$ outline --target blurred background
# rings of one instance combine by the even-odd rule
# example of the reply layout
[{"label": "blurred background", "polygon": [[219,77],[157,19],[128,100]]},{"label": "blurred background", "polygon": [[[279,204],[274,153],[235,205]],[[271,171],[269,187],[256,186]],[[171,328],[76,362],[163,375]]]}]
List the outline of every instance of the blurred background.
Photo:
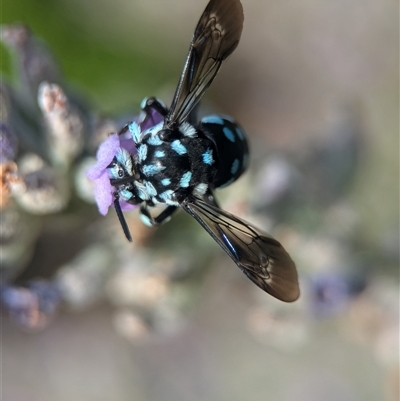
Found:
[{"label": "blurred background", "polygon": [[246,21],[240,45],[223,68],[202,102],[201,115],[217,112],[234,116],[246,130],[251,148],[250,170],[238,182],[216,194],[225,209],[260,226],[282,242],[297,264],[302,294],[297,302],[285,305],[256,288],[193,220],[182,212],[156,231],[142,226],[135,211],[125,214],[135,240],[133,245],[126,241],[113,210],[105,217],[99,216],[85,171],[93,162],[99,143],[137,114],[143,97],[155,95],[170,103],[196,23],[207,1],[179,0],[16,0],[2,2],[1,105],[1,208],[2,396],[6,401],[177,400],[360,401],[399,400],[399,65],[398,2],[391,0],[312,1],[242,0]]}]

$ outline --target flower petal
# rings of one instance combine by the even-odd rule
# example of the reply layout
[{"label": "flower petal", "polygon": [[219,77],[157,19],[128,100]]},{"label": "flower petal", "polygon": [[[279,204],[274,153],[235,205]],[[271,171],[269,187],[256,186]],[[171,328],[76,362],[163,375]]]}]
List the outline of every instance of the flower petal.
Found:
[{"label": "flower petal", "polygon": [[159,113],[155,110],[153,109],[149,112],[151,113],[151,117],[146,120],[146,122],[141,124],[141,128],[142,132],[152,127],[158,125],[162,120],[163,122],[164,117]]},{"label": "flower petal", "polygon": [[119,200],[120,206],[122,211],[130,211],[135,209],[139,206],[136,205],[133,205],[121,199]]},{"label": "flower petal", "polygon": [[103,173],[98,178],[94,180],[94,194],[95,198],[100,214],[105,215],[107,214],[109,208],[113,202],[113,188],[111,184],[107,173],[104,169]]},{"label": "flower petal", "polygon": [[97,160],[96,164],[88,169],[87,173],[87,177],[92,180],[96,180],[98,178],[102,175],[117,153],[120,148],[120,142],[119,138],[117,134],[113,134],[108,137],[100,146],[97,153]]}]

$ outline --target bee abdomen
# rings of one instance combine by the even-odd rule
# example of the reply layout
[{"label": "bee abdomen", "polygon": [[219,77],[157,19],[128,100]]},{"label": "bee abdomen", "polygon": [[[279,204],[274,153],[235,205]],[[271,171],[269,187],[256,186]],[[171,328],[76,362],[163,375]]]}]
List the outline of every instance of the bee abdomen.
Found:
[{"label": "bee abdomen", "polygon": [[248,164],[248,144],[243,130],[234,120],[227,116],[213,115],[204,117],[200,122],[198,129],[212,142],[216,150],[215,158],[218,164],[217,172],[212,183],[214,187],[221,188],[229,185],[239,178],[246,169]]}]

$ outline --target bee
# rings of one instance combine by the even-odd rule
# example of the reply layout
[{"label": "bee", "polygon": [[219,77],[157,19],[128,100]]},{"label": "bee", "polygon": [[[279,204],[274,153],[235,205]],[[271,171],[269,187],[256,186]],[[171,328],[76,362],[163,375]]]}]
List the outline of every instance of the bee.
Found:
[{"label": "bee", "polygon": [[[110,198],[106,207],[113,204],[124,232],[128,240],[132,240],[123,212],[129,205],[140,205],[141,221],[150,226],[156,226],[167,221],[179,207],[193,217],[211,236],[238,266],[247,277],[263,290],[280,300],[287,302],[295,301],[300,294],[295,264],[279,242],[259,229],[220,208],[214,196],[214,189],[226,187],[237,180],[246,169],[248,162],[248,145],[243,129],[231,117],[219,115],[206,116],[196,123],[195,113],[198,103],[215,78],[222,64],[238,46],[242,31],[244,16],[240,0],[210,0],[195,29],[188,54],[170,108],[154,97],[147,98],[141,103],[142,113],[140,118],[125,125],[118,133],[109,137],[102,146],[102,152],[111,158],[106,166],[109,191],[105,191]],[[151,213],[151,208],[160,204],[165,205],[164,210],[155,218]],[[122,145],[122,138],[131,140],[131,146]],[[92,173],[92,180],[97,175]]]}]

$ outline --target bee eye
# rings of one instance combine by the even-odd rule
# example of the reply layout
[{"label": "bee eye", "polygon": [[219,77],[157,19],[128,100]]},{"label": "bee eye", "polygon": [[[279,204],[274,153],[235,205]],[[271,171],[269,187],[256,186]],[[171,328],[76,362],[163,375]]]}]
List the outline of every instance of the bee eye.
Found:
[{"label": "bee eye", "polygon": [[118,172],[118,175],[121,179],[124,175],[123,171],[121,168]]}]

